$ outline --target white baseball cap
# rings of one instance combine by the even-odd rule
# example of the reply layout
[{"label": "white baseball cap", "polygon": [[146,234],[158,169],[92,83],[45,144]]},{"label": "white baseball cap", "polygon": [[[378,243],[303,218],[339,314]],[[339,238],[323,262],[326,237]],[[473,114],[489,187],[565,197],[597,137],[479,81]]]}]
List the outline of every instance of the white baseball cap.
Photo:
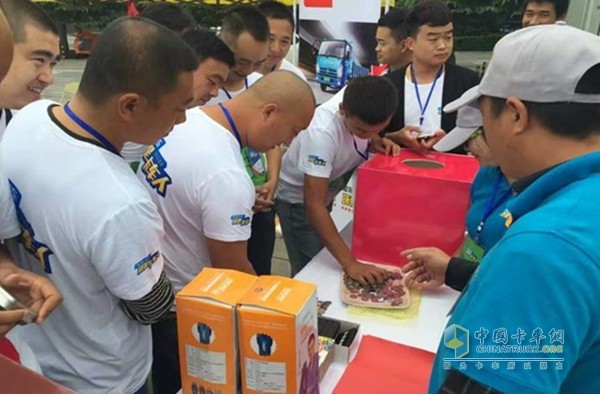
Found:
[{"label": "white baseball cap", "polygon": [[475,131],[482,127],[483,123],[482,115],[479,109],[469,105],[466,105],[458,110],[456,125],[457,126],[432,147],[439,152],[446,152],[456,148],[464,144]]},{"label": "white baseball cap", "polygon": [[585,93],[581,92],[580,80],[588,72],[596,72],[600,74],[600,37],[568,25],[554,24],[535,26],[521,29],[506,36],[499,41],[494,48],[492,58],[481,82],[478,86],[464,93],[460,98],[449,104],[443,109],[447,112],[453,112],[466,105],[473,104],[482,95],[501,98],[517,97],[523,101],[542,103],[570,102],[575,103],[600,103],[600,94],[597,88]]}]

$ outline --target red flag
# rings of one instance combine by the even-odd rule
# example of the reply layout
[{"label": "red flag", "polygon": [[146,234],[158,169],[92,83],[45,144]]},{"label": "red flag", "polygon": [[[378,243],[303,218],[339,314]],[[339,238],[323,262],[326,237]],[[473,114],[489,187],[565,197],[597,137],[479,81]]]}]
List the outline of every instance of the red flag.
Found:
[{"label": "red flag", "polygon": [[130,16],[135,16],[139,15],[139,11],[137,9],[134,3],[134,0],[127,0],[127,15]]},{"label": "red flag", "polygon": [[304,3],[305,7],[327,8],[332,8],[333,6],[333,0],[304,0]]}]

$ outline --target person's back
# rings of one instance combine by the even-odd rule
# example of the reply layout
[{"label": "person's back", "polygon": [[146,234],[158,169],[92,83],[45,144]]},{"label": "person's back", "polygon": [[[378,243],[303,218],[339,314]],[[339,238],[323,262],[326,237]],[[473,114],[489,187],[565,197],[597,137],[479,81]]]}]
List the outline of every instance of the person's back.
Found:
[{"label": "person's back", "polygon": [[[149,144],[164,136],[175,124],[185,119],[179,109],[192,100],[192,72],[197,64],[192,50],[172,33],[154,23],[135,18],[122,18],[107,27],[86,64],[79,90],[68,105],[62,106],[45,99],[24,107],[9,125],[2,147],[6,169],[22,232],[19,242],[10,244],[22,266],[51,279],[64,295],[65,302],[43,326],[26,326],[27,339],[38,356],[44,373],[50,378],[79,392],[94,393],[143,393],[151,362],[150,324],[167,312],[173,300],[171,285],[162,271],[161,241],[163,234],[161,219],[148,195],[118,152],[126,140]],[[149,58],[160,58],[160,62],[149,63]]]}]

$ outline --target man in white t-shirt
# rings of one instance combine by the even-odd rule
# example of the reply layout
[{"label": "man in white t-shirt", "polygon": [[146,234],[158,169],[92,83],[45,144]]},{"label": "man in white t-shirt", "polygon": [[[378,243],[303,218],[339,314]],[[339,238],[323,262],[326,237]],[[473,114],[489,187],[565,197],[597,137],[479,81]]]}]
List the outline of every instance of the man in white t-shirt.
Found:
[{"label": "man in white t-shirt", "polygon": [[[255,7],[246,5],[234,8],[224,17],[220,35],[234,53],[236,60],[236,65],[232,69],[226,82],[216,98],[210,101],[207,105],[214,105],[225,102],[235,97],[253,85],[263,75],[258,72],[266,61],[269,48],[269,24],[263,14]],[[273,195],[278,181],[281,158],[281,152],[279,146],[265,153],[256,152],[246,146],[241,153],[248,172],[257,191],[255,214],[251,225],[252,229],[252,235],[248,242],[248,257],[257,275],[271,274],[271,263],[275,241],[275,230],[273,206]]]},{"label": "man in white t-shirt", "polygon": [[295,29],[295,23],[293,15],[289,8],[285,5],[277,1],[267,0],[257,5],[258,10],[266,17],[269,25],[269,50],[267,59],[263,65],[260,72],[264,75],[276,70],[287,70],[293,72],[306,81],[306,75],[296,66],[285,59],[292,45],[292,39]]},{"label": "man in white t-shirt", "polygon": [[[479,78],[475,72],[453,64],[448,61],[452,53],[454,27],[449,7],[441,0],[423,0],[408,15],[405,25],[407,36],[406,43],[413,56],[412,63],[386,75],[394,84],[398,91],[398,107],[388,127],[386,136],[402,146],[418,150],[428,150],[448,132],[456,127],[456,114],[447,114],[442,112],[443,106],[459,97],[467,90],[479,82]],[[465,153],[461,146],[452,153]]]},{"label": "man in white t-shirt", "polygon": [[[227,77],[231,68],[234,64],[234,58],[233,54],[226,44],[213,33],[207,30],[197,28],[183,33],[181,37],[195,52],[199,63],[198,67],[194,73],[194,79],[193,88],[194,100],[189,106],[204,105],[213,98],[217,96],[220,89]],[[121,154],[130,164],[133,171],[137,173],[142,157],[148,146],[131,142],[126,142],[121,150]]]},{"label": "man in white t-shirt", "polygon": [[379,138],[378,134],[386,127],[397,106],[397,91],[391,82],[384,78],[367,76],[351,80],[347,87],[317,109],[309,127],[295,139],[283,158],[279,188],[276,194],[276,209],[281,222],[282,230],[292,269],[292,275],[296,274],[325,246],[349,276],[363,283],[380,281],[383,277],[382,271],[374,266],[360,263],[355,259],[339,234],[329,213],[335,195],[342,190],[355,168],[367,159],[369,152],[397,154],[401,148],[386,138]]},{"label": "man in white t-shirt", "polygon": [[[17,296],[18,300],[36,313],[35,323],[41,324],[52,310],[62,303],[62,296],[50,281],[43,277],[21,269],[16,266],[6,247],[0,243],[0,286],[12,296]],[[22,328],[14,327],[25,318],[26,311],[22,309],[15,310],[0,310],[0,354],[10,358],[35,371],[41,373],[40,367],[34,354],[26,342],[22,340]],[[3,171],[1,152],[0,153],[0,239],[5,240],[18,236],[21,231],[8,187],[8,181]],[[0,6],[0,53],[7,54],[0,62],[0,83],[10,67],[13,51],[13,45],[11,31]]]},{"label": "man in white t-shirt", "polygon": [[28,1],[21,1],[1,0],[0,4],[4,10],[14,38],[13,60],[9,70],[4,79],[0,84],[0,141],[7,126],[17,110],[34,101],[40,99],[42,91],[54,82],[53,69],[57,62],[60,54],[58,29],[55,23],[39,6]]},{"label": "man in white t-shirt", "polygon": [[[227,268],[252,273],[256,273],[248,259],[247,247],[256,193],[240,152],[243,147],[249,147],[258,152],[264,152],[282,143],[290,143],[293,137],[309,123],[314,111],[315,101],[312,91],[306,83],[290,72],[279,71],[262,78],[247,90],[230,100],[217,106],[189,109],[185,123],[176,127],[170,135],[153,145],[145,154],[138,176],[149,191],[163,219],[165,230],[164,252],[166,273],[173,283],[175,291],[179,291],[205,267]],[[172,369],[178,369],[176,321],[160,322],[162,333],[161,337],[154,336],[155,345],[164,349],[165,356],[173,360],[168,374],[177,375]]]},{"label": "man in white t-shirt", "polygon": [[25,326],[25,338],[36,354],[46,376],[78,392],[87,393],[147,393],[146,381],[151,367],[151,334],[149,325],[169,311],[173,301],[171,284],[162,271],[163,261],[161,250],[163,231],[161,218],[148,194],[119,153],[125,140],[148,145],[163,137],[177,124],[185,121],[185,109],[192,100],[192,74],[197,66],[196,57],[191,48],[173,33],[154,23],[138,18],[122,18],[109,25],[103,32],[86,64],[78,91],[68,105],[62,106],[47,100],[40,100],[22,109],[11,122],[1,146],[5,168],[21,229],[20,241],[9,246],[22,266],[52,280],[64,296],[64,303],[40,326]]}]

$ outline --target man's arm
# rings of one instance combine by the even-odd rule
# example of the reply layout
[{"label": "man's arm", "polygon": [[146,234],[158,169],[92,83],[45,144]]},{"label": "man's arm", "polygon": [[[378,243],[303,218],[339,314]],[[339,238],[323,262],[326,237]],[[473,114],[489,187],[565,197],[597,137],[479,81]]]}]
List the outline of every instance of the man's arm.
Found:
[{"label": "man's arm", "polygon": [[247,241],[225,242],[210,238],[206,238],[208,247],[209,254],[212,266],[216,268],[231,269],[240,271],[255,275],[257,275],[248,259],[247,254]]},{"label": "man's arm", "polygon": [[204,236],[206,240],[211,264],[213,267],[233,269],[252,274],[256,274],[248,259],[247,250],[247,241],[251,235],[252,210],[255,199],[254,187],[250,183],[247,175],[243,170],[224,170],[213,175],[210,180],[203,185],[198,193],[202,224]]},{"label": "man's arm", "polygon": [[282,160],[283,155],[281,147],[277,146],[266,153],[267,165],[267,183],[270,187],[268,196],[271,201],[278,183]]},{"label": "man's arm", "polygon": [[174,296],[171,282],[163,271],[159,279],[148,294],[137,300],[121,300],[121,304],[124,312],[129,318],[142,324],[148,325],[158,322],[165,314],[169,312],[174,300]]},{"label": "man's arm", "polygon": [[364,284],[369,283],[373,283],[382,281],[384,277],[384,271],[374,266],[360,263],[356,260],[338,232],[327,208],[325,203],[328,192],[329,179],[305,175],[304,180],[304,201],[308,217],[310,222],[317,232],[324,245],[343,268],[346,273],[353,278]]},{"label": "man's arm", "polygon": [[271,211],[273,204],[273,198],[278,184],[282,158],[283,154],[280,147],[278,146],[266,152],[267,172],[267,182],[263,185],[257,187],[257,196],[254,210],[261,212]]}]

